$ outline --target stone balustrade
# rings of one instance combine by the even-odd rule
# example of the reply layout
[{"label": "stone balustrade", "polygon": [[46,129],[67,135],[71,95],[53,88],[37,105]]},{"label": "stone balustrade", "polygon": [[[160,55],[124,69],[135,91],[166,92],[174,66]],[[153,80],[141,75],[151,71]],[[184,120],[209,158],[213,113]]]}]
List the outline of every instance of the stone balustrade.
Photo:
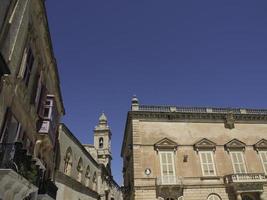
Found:
[{"label": "stone balustrade", "polygon": [[156,182],[156,183],[158,186],[169,185],[182,185],[182,181],[180,177],[172,176],[160,176],[162,177],[157,177]]},{"label": "stone balustrade", "polygon": [[267,178],[265,174],[259,173],[240,173],[236,174],[232,174],[225,176],[225,181],[227,184],[236,183],[249,182],[253,183],[254,182],[258,182],[262,183],[263,182],[267,182]]}]

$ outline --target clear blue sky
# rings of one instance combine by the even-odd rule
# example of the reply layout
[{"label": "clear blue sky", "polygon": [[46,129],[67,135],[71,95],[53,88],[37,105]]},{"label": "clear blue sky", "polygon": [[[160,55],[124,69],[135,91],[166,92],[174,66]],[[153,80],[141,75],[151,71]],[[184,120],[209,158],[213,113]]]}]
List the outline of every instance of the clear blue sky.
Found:
[{"label": "clear blue sky", "polygon": [[267,1],[263,0],[256,1],[238,0],[211,1],[201,0],[131,0],[71,0],[57,1],[47,0],[46,2],[52,39],[60,73],[61,85],[66,111],[66,116],[62,119],[78,138],[84,143],[93,143],[93,127],[97,124],[100,113],[104,110],[109,120],[109,124],[112,129],[112,150],[113,156],[112,167],[114,176],[118,183],[122,183],[122,168],[120,152],[127,112],[130,108],[131,95],[136,94],[142,104],[168,104],[184,106],[207,106],[267,108]]}]

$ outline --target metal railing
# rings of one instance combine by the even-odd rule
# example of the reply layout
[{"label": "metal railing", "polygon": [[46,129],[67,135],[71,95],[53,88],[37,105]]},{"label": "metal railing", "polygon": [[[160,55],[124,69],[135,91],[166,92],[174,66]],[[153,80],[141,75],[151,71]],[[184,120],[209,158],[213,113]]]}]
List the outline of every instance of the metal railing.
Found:
[{"label": "metal railing", "polygon": [[259,173],[238,173],[236,174],[232,174],[225,176],[225,182],[228,183],[234,183],[251,182],[267,182],[267,178],[265,174]]},{"label": "metal railing", "polygon": [[182,181],[180,177],[172,176],[160,176],[162,177],[157,177],[156,182],[156,183],[158,186],[165,185],[182,185]]}]

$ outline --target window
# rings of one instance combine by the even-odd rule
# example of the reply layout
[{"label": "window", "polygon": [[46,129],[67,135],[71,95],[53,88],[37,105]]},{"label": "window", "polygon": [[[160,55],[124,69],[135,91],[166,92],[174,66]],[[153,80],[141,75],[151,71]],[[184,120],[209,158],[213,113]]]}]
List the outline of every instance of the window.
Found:
[{"label": "window", "polygon": [[19,134],[21,129],[21,125],[15,117],[14,117],[9,108],[8,108],[5,115],[4,123],[1,135],[0,134],[1,138],[0,139],[2,143],[12,143],[16,142],[19,136]]},{"label": "window", "polygon": [[213,152],[211,151],[200,151],[199,154],[200,155],[201,167],[203,176],[215,176],[216,174],[214,160],[213,156]]},{"label": "window", "polygon": [[101,138],[103,137],[99,138],[99,148],[103,148],[103,138]]},{"label": "window", "polygon": [[33,104],[37,109],[41,98],[42,82],[42,72],[39,73],[39,74],[35,76],[34,84],[33,86],[31,98],[31,104]]},{"label": "window", "polygon": [[243,153],[242,151],[237,151],[235,152],[230,152],[233,168],[235,173],[246,173],[246,169],[244,160]]},{"label": "window", "polygon": [[267,174],[267,151],[259,151],[260,158],[264,169],[265,174]]},{"label": "window", "polygon": [[48,98],[46,99],[43,111],[43,117],[46,119],[51,119],[52,121],[52,117],[53,103],[53,98],[49,97],[46,97]]},{"label": "window", "polygon": [[69,147],[66,152],[66,154],[64,160],[64,168],[63,170],[66,175],[71,175],[72,161],[72,151],[70,147]]},{"label": "window", "polygon": [[210,195],[209,194],[208,200],[221,200],[221,199],[218,195],[214,194]]},{"label": "window", "polygon": [[160,151],[159,153],[160,157],[161,173],[161,180],[163,184],[168,184],[175,183],[175,173],[174,164],[174,160],[173,156],[174,152],[164,151]]},{"label": "window", "polygon": [[26,86],[28,86],[29,80],[30,80],[30,76],[31,74],[34,61],[34,59],[31,48],[25,48],[23,57],[21,66],[19,74],[19,76],[21,76],[23,81],[24,81]]}]

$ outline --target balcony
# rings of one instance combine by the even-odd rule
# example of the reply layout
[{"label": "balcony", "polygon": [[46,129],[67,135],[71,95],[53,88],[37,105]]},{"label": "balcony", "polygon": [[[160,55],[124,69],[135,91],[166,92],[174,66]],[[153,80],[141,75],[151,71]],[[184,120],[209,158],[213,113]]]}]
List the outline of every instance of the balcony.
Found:
[{"label": "balcony", "polygon": [[236,174],[231,174],[224,177],[225,184],[232,188],[237,192],[242,192],[257,191],[259,192],[263,191],[263,184],[266,183],[267,183],[267,178],[265,174],[259,173],[240,173]]},{"label": "balcony", "polygon": [[245,173],[241,174],[233,174],[225,176],[225,181],[227,184],[236,183],[242,183],[246,182],[257,183],[262,183],[267,182],[267,178],[266,175],[259,173]]},{"label": "balcony", "polygon": [[173,185],[171,186],[175,185],[178,186],[176,185],[180,186],[182,185],[182,181],[180,177],[172,176],[160,176],[162,177],[157,177],[156,181],[156,185],[159,186],[169,186]]},{"label": "balcony", "polygon": [[38,199],[56,199],[57,191],[58,189],[54,182],[50,181],[52,180],[46,180],[48,181],[44,181],[43,184],[41,184],[38,192],[39,196],[38,194]]},{"label": "balcony", "polygon": [[[182,181],[181,177],[171,176],[162,176],[156,178],[156,193],[157,197],[162,197],[160,198],[166,199],[170,197],[170,193],[174,200],[175,198],[176,197],[181,196],[183,188]],[[168,191],[167,193],[165,192]]]},{"label": "balcony", "polygon": [[[5,188],[0,188],[0,193],[4,196],[9,194],[6,194],[10,192],[14,195],[13,198],[16,199],[23,199],[31,193],[37,192],[38,188],[37,186],[39,183],[39,172],[40,174],[39,168],[35,163],[35,162],[32,158],[32,156],[27,154],[27,150],[23,149],[21,143],[18,142],[14,143],[1,143],[0,146],[0,185],[5,185]],[[29,187],[25,187],[26,184]]]},{"label": "balcony", "polygon": [[59,122],[59,117],[55,102],[54,95],[46,95],[46,96],[42,98],[45,98],[45,102],[42,106],[40,110],[41,110],[39,116],[41,117],[40,118],[37,123],[37,130],[39,134],[38,136],[39,138],[37,139],[41,139],[45,145],[45,146],[50,147],[55,145],[56,137],[56,132],[57,126]]}]

